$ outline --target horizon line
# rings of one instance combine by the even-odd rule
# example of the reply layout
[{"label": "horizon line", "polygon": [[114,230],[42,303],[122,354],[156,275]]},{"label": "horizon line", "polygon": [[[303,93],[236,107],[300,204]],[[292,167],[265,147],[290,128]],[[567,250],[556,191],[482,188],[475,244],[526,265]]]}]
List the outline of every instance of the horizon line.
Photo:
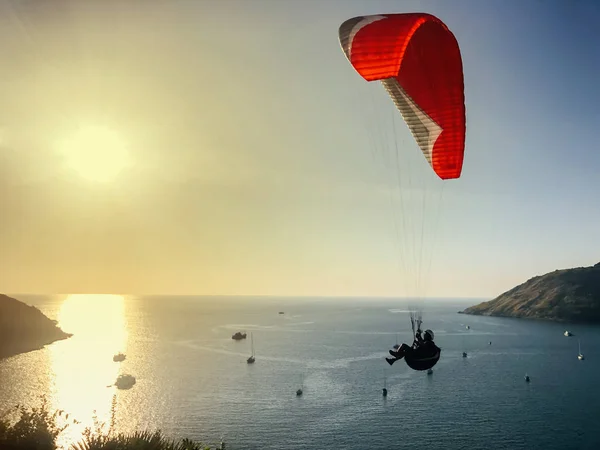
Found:
[{"label": "horizon line", "polygon": [[281,295],[277,294],[195,294],[143,293],[145,294],[97,292],[96,293],[84,292],[57,293],[8,293],[4,295],[11,296],[59,296],[82,295],[97,296],[108,295],[128,297],[185,297],[208,298],[255,298],[259,297],[263,298],[286,299],[299,299],[303,298],[310,299],[320,298],[321,299],[368,299],[411,300],[415,301],[440,299],[459,300],[482,300],[489,299],[489,297],[469,296],[451,296],[447,297],[435,296],[420,297],[416,296],[383,296],[379,295],[375,296],[371,295],[322,295],[318,294],[304,295],[285,294]]}]

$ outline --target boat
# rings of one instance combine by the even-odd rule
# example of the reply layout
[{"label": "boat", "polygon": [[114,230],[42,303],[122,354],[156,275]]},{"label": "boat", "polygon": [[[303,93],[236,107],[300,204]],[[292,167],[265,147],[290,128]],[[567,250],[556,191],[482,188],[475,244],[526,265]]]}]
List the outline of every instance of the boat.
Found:
[{"label": "boat", "polygon": [[253,334],[251,332],[251,356],[247,359],[247,363],[249,364],[253,364],[255,361],[255,355],[253,338]]},{"label": "boat", "polygon": [[433,374],[433,370],[431,368],[427,370],[427,375],[431,375]]},{"label": "boat", "polygon": [[136,383],[136,380],[134,376],[127,374],[122,374],[118,376],[118,377],[115,384],[116,388],[124,390],[129,389]]},{"label": "boat", "polygon": [[384,387],[382,389],[382,393],[383,397],[387,397],[388,392],[387,387],[386,377],[385,374],[385,369],[384,372]]},{"label": "boat", "polygon": [[302,378],[301,387],[297,389],[296,394],[296,396],[302,396],[303,394],[303,380]]},{"label": "boat", "polygon": [[282,311],[281,311],[277,314],[282,315],[285,313]]},{"label": "boat", "polygon": [[463,358],[466,358],[467,356],[467,352],[463,352],[462,355]]},{"label": "boat", "polygon": [[526,374],[525,377],[524,376],[526,382],[530,382],[530,378],[529,375]]},{"label": "boat", "polygon": [[398,334],[396,334],[396,343],[393,347],[394,350],[398,350],[400,346],[398,343]]},{"label": "boat", "polygon": [[578,339],[579,349],[578,358],[579,360],[583,360],[585,359],[583,354],[581,353],[581,349],[580,342]]},{"label": "boat", "polygon": [[564,332],[564,336],[568,337],[572,336],[572,333],[567,330]]},{"label": "boat", "polygon": [[492,345],[492,343],[493,342],[489,341],[488,345]]},{"label": "boat", "polygon": [[469,324],[468,326],[467,324],[466,329],[469,330],[470,328]]},{"label": "boat", "polygon": [[126,359],[126,355],[122,353],[119,353],[113,356],[113,361],[116,362],[121,362],[125,360]]},{"label": "boat", "polygon": [[236,332],[232,337],[233,340],[239,340],[246,339],[247,335],[246,333]]}]

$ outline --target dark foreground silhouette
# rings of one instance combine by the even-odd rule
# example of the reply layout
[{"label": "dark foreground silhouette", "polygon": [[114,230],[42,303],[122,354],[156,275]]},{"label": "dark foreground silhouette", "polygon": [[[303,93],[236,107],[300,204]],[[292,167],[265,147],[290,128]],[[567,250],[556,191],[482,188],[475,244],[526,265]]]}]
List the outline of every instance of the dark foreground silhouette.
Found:
[{"label": "dark foreground silhouette", "polygon": [[[42,398],[41,406],[34,408],[19,407],[13,410],[14,414],[10,415],[0,415],[0,450],[58,450],[57,443],[59,435],[72,424],[78,422],[72,419],[63,411],[49,412],[47,399]],[[208,445],[187,439],[172,440],[166,437],[159,431],[138,431],[131,433],[120,433],[115,429],[116,403],[116,397],[113,397],[113,404],[111,412],[111,419],[109,424],[99,423],[94,417],[95,429],[87,428],[84,432],[81,440],[70,445],[67,450],[216,450],[225,450],[225,444]]]}]

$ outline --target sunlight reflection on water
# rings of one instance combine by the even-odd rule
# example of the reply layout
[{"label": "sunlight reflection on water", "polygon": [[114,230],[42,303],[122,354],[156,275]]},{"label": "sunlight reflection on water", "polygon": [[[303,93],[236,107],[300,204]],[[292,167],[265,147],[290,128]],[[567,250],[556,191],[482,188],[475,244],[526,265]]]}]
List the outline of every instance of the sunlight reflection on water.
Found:
[{"label": "sunlight reflection on water", "polygon": [[117,295],[70,295],[64,301],[59,311],[57,319],[61,328],[74,334],[60,346],[50,346],[50,370],[52,407],[66,411],[78,420],[79,424],[71,424],[61,436],[59,444],[66,446],[80,437],[85,427],[92,427],[94,413],[100,422],[109,423],[112,400],[116,389],[113,385],[120,372],[121,363],[113,362],[113,355],[119,352],[126,352],[128,334],[125,319],[125,298]]}]

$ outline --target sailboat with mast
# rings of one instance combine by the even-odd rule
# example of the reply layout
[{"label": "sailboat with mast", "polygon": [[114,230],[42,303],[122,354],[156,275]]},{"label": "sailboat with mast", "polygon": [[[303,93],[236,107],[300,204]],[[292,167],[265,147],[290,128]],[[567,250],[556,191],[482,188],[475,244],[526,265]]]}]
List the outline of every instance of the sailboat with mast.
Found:
[{"label": "sailboat with mast", "polygon": [[253,335],[251,332],[251,356],[247,359],[247,363],[249,364],[253,364],[255,361],[255,353],[254,346]]},{"label": "sailboat with mast", "polygon": [[585,358],[581,351],[581,349],[580,340],[578,340],[579,349],[578,358],[580,360],[584,360]]},{"label": "sailboat with mast", "polygon": [[301,382],[301,386],[296,392],[296,396],[302,396],[303,394],[303,389],[304,375],[303,373]]},{"label": "sailboat with mast", "polygon": [[384,368],[383,375],[383,380],[384,380],[382,392],[383,397],[387,397],[388,392],[387,387],[387,383],[385,370]]}]

